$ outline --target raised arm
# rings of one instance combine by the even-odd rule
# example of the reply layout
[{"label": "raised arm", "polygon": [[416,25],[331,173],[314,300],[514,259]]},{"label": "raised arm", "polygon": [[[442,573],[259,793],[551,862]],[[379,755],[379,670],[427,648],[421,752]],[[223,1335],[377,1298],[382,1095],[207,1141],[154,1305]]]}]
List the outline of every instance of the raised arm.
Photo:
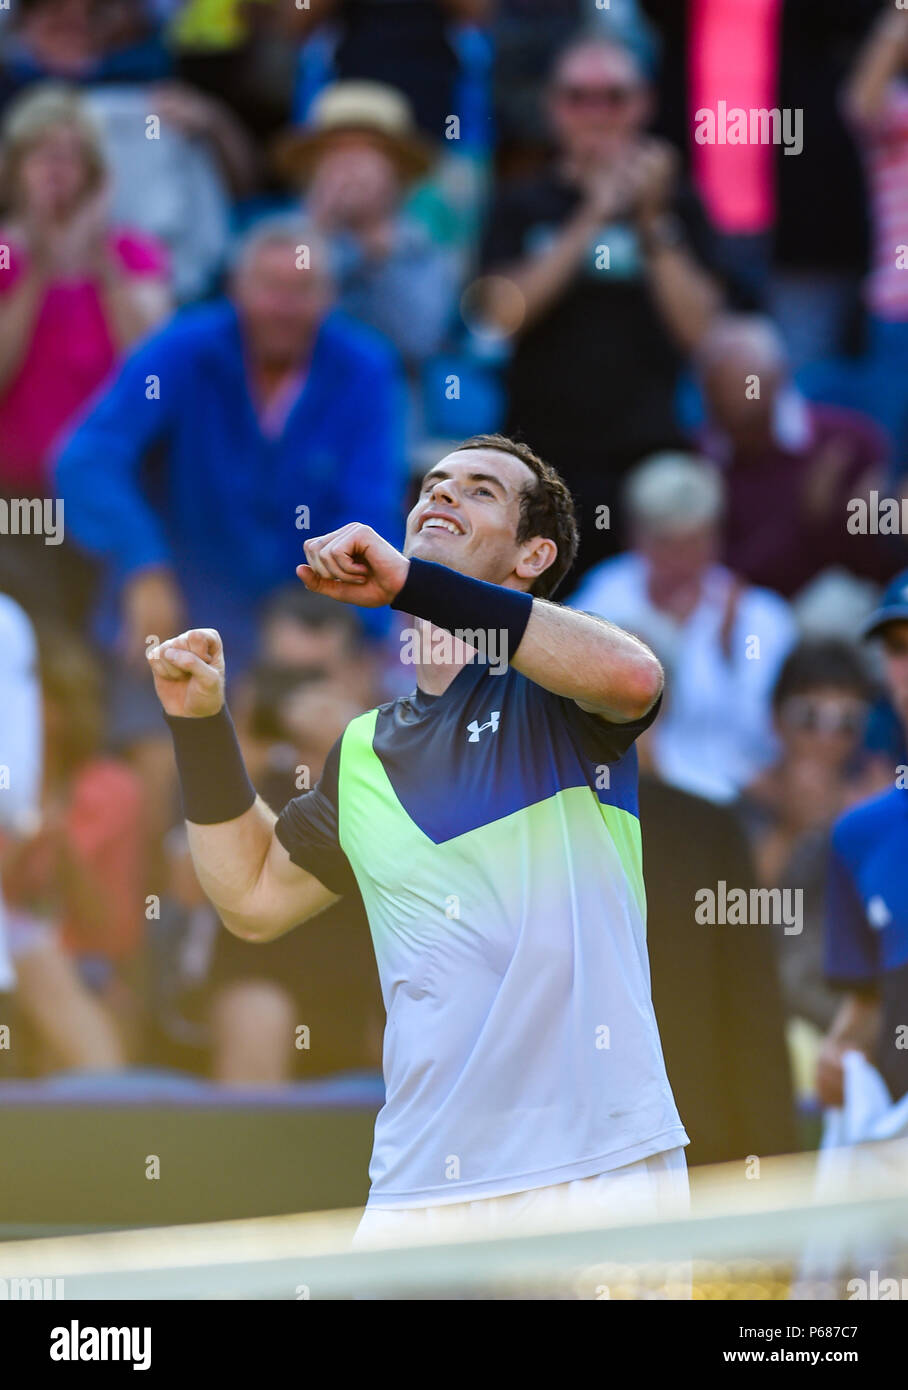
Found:
[{"label": "raised arm", "polygon": [[890,85],[901,70],[908,56],[908,12],[901,9],[885,11],[881,14],[859,54],[851,75],[844,88],[843,99],[846,112],[853,121],[860,123],[872,122],[879,117],[884,107]]},{"label": "raised arm", "polygon": [[368,527],[355,522],[329,535],[304,543],[308,563],[296,571],[310,590],[365,607],[387,604],[448,630],[493,630],[504,634],[509,663],[544,689],[575,701],[581,708],[616,723],[638,721],[652,708],[662,691],[662,667],[652,652],[638,639],[602,619],[539,599],[522,591],[465,576],[445,566],[406,557]]},{"label": "raised arm", "polygon": [[549,691],[575,701],[581,708],[618,724],[642,719],[660,696],[664,680],[660,662],[642,641],[603,619],[536,598],[533,603],[526,629],[511,662],[516,669]]},{"label": "raised arm", "polygon": [[264,942],[279,936],[336,902],[338,897],[312,875],[296,866],[274,834],[276,816],[252,789],[225,704],[223,648],[219,634],[214,629],[193,629],[148,650],[156,690],[172,732],[183,794],[190,849],[199,882],[229,931],[247,941]]}]

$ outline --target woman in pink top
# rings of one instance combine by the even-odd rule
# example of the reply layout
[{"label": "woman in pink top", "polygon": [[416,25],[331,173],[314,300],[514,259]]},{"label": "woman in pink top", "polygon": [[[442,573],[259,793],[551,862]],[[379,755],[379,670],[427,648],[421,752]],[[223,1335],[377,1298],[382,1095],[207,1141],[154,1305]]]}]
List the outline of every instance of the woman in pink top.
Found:
[{"label": "woman in pink top", "polygon": [[48,463],[56,438],[107,377],[120,356],[167,314],[170,305],[165,257],[159,246],[142,234],[111,228],[108,221],[104,164],[96,131],[77,94],[55,84],[31,90],[8,110],[0,137],[0,188],[4,190],[5,215],[0,226],[0,494],[19,498],[47,496],[52,490]]}]

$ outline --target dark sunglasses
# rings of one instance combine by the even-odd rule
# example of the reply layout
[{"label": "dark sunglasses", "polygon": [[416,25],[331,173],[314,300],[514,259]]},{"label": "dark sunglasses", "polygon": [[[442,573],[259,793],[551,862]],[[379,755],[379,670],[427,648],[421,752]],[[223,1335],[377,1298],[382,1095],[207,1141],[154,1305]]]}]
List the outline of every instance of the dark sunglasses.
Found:
[{"label": "dark sunglasses", "polygon": [[808,697],[792,696],[782,707],[780,712],[783,722],[790,728],[805,732],[830,734],[845,733],[856,735],[862,731],[866,720],[866,711],[862,709],[849,709],[835,706],[823,701],[814,700]]}]

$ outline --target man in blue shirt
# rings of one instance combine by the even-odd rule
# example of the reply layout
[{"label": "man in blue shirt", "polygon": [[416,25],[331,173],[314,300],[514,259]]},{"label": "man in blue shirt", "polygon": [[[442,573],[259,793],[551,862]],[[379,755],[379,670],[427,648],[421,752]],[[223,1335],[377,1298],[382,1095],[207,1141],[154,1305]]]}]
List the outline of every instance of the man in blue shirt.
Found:
[{"label": "man in blue shirt", "polygon": [[[894,788],[856,807],[840,818],[833,831],[826,925],[826,972],[832,983],[845,990],[844,1001],[821,1051],[817,1080],[820,1099],[831,1107],[842,1103],[842,1055],[851,1048],[867,1053],[877,1065],[895,1101],[908,1092],[908,795],[908,766],[895,769]],[[865,636],[881,639],[886,679],[892,706],[908,731],[908,569],[891,581],[879,607],[865,624]]]},{"label": "man in blue shirt", "polygon": [[214,616],[231,641],[232,675],[252,657],[259,607],[299,562],[303,540],[365,515],[382,534],[400,537],[405,474],[399,371],[394,352],[378,334],[331,310],[334,290],[327,269],[327,251],[302,222],[281,218],[258,224],[240,249],[228,299],[186,311],[134,352],[63,448],[57,469],[69,532],[81,545],[109,561],[97,633],[107,645],[116,637],[120,610],[119,648],[134,662],[142,657],[150,635],[157,639],[188,621]]}]

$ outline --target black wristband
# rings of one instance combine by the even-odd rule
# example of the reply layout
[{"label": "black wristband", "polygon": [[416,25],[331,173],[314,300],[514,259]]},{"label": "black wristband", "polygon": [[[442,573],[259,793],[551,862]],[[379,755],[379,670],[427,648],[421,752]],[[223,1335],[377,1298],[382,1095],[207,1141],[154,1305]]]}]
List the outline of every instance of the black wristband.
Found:
[{"label": "black wristband", "polygon": [[176,761],[181,785],[184,819],[196,824],[217,824],[238,818],[253,805],[257,795],[248,776],[229,711],[225,704],[217,714],[205,717],[164,716],[172,734]]},{"label": "black wristband", "polygon": [[410,558],[407,580],[390,606],[430,622],[453,633],[497,630],[507,634],[507,661],[512,660],[522,640],[534,602],[530,594],[466,576],[444,565]]}]

